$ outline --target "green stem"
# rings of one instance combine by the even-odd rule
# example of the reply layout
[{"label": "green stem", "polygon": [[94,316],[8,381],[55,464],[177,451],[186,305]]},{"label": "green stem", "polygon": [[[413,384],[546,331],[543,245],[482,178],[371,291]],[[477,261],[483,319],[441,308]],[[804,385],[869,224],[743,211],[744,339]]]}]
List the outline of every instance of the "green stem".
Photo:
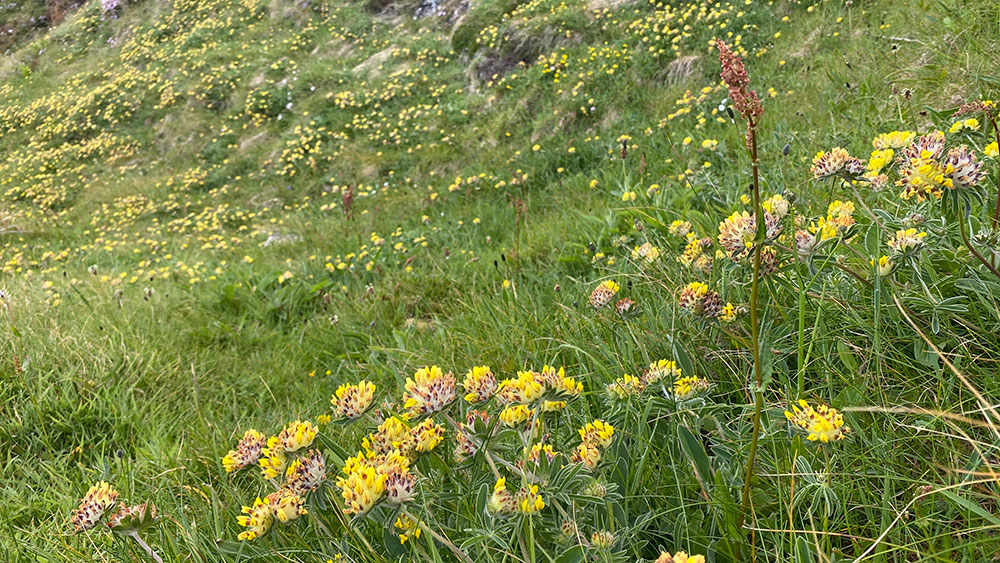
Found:
[{"label": "green stem", "polygon": [[963,242],[977,260],[989,269],[992,274],[999,278],[1000,278],[1000,272],[975,249],[970,242],[966,230],[966,219],[960,215],[959,218],[960,232]]},{"label": "green stem", "polygon": [[535,563],[536,559],[535,552],[535,545],[533,527],[533,519],[529,514],[528,521],[528,543],[529,559],[530,563]]},{"label": "green stem", "polygon": [[753,370],[756,385],[754,391],[754,411],[752,423],[752,434],[745,474],[738,528],[743,527],[750,501],[751,486],[759,438],[763,405],[762,376],[760,361],[759,322],[759,287],[762,246],[766,235],[766,229],[760,197],[757,143],[755,125],[752,121],[748,125],[748,134],[752,164],[755,215],[757,219],[757,229],[753,259],[753,274],[751,290],[750,315],[751,315]]},{"label": "green stem", "polygon": [[804,391],[805,367],[805,331],[806,293],[807,289],[804,285],[805,277],[801,271],[806,265],[800,264],[798,268],[799,282],[798,311],[798,334],[797,359],[798,371],[797,386],[798,396],[802,395]]},{"label": "green stem", "polygon": [[[992,221],[992,225],[995,230],[998,226],[998,222],[1000,222],[1000,172],[998,172],[997,185],[998,183],[998,191]],[[997,119],[995,118],[991,118],[991,122],[993,127],[996,141],[1000,148],[1000,128],[998,128]]]},{"label": "green stem", "polygon": [[163,563],[163,561],[159,555],[145,542],[141,538],[135,530],[131,530],[131,531],[127,533],[127,536],[133,539],[152,559],[158,563]]}]

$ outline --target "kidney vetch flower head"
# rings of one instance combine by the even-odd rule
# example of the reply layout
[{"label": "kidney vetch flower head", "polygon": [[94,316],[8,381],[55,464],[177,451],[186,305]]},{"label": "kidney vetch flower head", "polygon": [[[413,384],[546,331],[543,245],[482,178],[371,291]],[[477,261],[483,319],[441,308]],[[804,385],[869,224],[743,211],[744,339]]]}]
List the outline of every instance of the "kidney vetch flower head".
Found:
[{"label": "kidney vetch flower head", "polygon": [[824,444],[834,441],[843,440],[851,430],[844,422],[842,414],[835,409],[822,404],[814,407],[804,400],[800,400],[798,406],[792,405],[792,411],[785,411],[785,415],[794,427],[803,430],[807,435],[807,440],[820,442]]},{"label": "kidney vetch flower head", "polygon": [[266,443],[265,436],[261,433],[254,429],[248,429],[240,440],[235,450],[230,450],[222,460],[222,464],[227,472],[232,472],[256,464]]},{"label": "kidney vetch flower head", "polygon": [[291,491],[300,496],[317,489],[326,477],[325,461],[321,452],[311,449],[307,454],[293,461],[286,470],[286,484]]},{"label": "kidney vetch flower head", "polygon": [[538,485],[529,485],[531,486],[521,488],[515,497],[515,507],[518,512],[527,515],[532,515],[544,509],[545,503],[541,494],[540,495]]},{"label": "kidney vetch flower head", "polygon": [[603,448],[607,447],[613,442],[614,430],[613,426],[599,419],[596,419],[580,428],[578,431],[582,442],[588,444]]},{"label": "kidney vetch flower head", "polygon": [[896,231],[895,235],[889,238],[887,242],[888,246],[897,253],[904,254],[909,254],[919,250],[924,244],[927,233],[913,228],[909,228]]},{"label": "kidney vetch flower head", "polygon": [[485,401],[492,397],[497,392],[497,380],[489,366],[475,366],[468,371],[463,382],[463,386],[466,393],[464,397],[467,402],[474,403]]},{"label": "kidney vetch flower head", "polygon": [[668,552],[661,552],[659,556],[654,563],[706,563],[706,558],[702,555],[687,555],[686,552],[679,551],[672,555]]},{"label": "kidney vetch flower head", "polygon": [[641,394],[645,387],[644,383],[641,379],[626,373],[624,376],[607,385],[606,389],[609,399],[622,401],[634,396]]},{"label": "kidney vetch flower head", "polygon": [[671,393],[674,400],[681,401],[693,398],[702,394],[710,388],[711,384],[705,379],[694,375],[679,378],[675,381]]},{"label": "kidney vetch flower head", "polygon": [[332,408],[340,419],[356,419],[362,416],[370,407],[373,401],[376,388],[375,384],[366,380],[361,380],[356,385],[346,384],[340,385],[331,399]]},{"label": "kidney vetch flower head", "polygon": [[456,398],[456,379],[450,372],[445,375],[439,366],[426,366],[417,370],[412,378],[407,379],[404,385],[406,392],[403,398],[404,406],[411,416],[419,416],[439,411],[451,403]]},{"label": "kidney vetch flower head", "polygon": [[71,522],[76,532],[80,532],[94,527],[100,520],[108,509],[116,503],[119,494],[107,482],[101,481],[91,487],[81,501],[78,507],[72,515]]},{"label": "kidney vetch flower head", "polygon": [[383,497],[385,490],[385,483],[388,477],[386,473],[379,472],[372,460],[362,453],[358,453],[355,457],[349,458],[342,471],[347,477],[339,477],[336,483],[341,490],[341,494],[345,504],[344,513],[348,515],[361,515],[366,513]]},{"label": "kidney vetch flower head", "polygon": [[274,517],[269,503],[258,496],[252,506],[243,506],[242,509],[243,514],[237,518],[238,524],[246,529],[238,535],[238,540],[253,540],[265,534],[270,528],[273,522]]},{"label": "kidney vetch flower head", "polygon": [[294,452],[309,447],[313,442],[317,433],[317,428],[309,421],[303,421],[297,420],[287,425],[278,436],[278,439],[285,452]]},{"label": "kidney vetch flower head", "polygon": [[589,299],[592,306],[596,308],[602,308],[612,301],[615,295],[619,292],[620,288],[619,284],[612,280],[606,280],[597,286],[592,292]]},{"label": "kidney vetch flower head", "polygon": [[304,506],[305,498],[299,495],[287,488],[283,488],[266,496],[265,502],[270,509],[273,517],[278,521],[282,523],[286,523],[296,519],[300,516],[308,513]]}]

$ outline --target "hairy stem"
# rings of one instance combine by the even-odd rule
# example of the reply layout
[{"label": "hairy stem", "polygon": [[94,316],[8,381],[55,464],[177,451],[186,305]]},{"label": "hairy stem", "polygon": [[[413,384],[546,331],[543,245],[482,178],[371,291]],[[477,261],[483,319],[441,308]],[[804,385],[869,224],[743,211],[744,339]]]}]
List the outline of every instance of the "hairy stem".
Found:
[{"label": "hairy stem", "polygon": [[[1000,222],[1000,173],[999,171],[997,177],[998,191],[992,221],[992,225],[995,230],[998,226]],[[991,118],[991,122],[993,127],[996,141],[1000,148],[1000,128],[998,128],[997,119],[995,118]]]},{"label": "hairy stem", "polygon": [[959,220],[960,232],[963,242],[977,260],[989,269],[990,272],[998,278],[1000,278],[1000,271],[995,267],[973,247],[968,237],[966,230],[967,230],[966,219],[960,215],[958,219]]},{"label": "hairy stem", "polygon": [[158,563],[163,563],[163,561],[159,555],[145,542],[141,538],[135,530],[131,530],[127,535],[135,541],[152,559]]},{"label": "hairy stem", "polygon": [[752,437],[746,467],[739,521],[739,528],[743,527],[750,501],[750,494],[761,424],[761,416],[763,407],[762,376],[760,361],[759,292],[761,253],[766,231],[760,197],[757,143],[755,125],[752,121],[748,124],[748,138],[752,162],[754,206],[757,223],[756,243],[754,247],[750,310],[752,335],[751,344],[755,385],[754,394],[754,413],[752,423]]}]

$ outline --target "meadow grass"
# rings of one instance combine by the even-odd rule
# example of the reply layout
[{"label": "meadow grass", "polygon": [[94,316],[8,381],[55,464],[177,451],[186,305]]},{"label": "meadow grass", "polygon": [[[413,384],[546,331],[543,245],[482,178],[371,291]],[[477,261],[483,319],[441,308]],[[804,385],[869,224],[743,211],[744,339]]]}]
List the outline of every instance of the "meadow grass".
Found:
[{"label": "meadow grass", "polygon": [[[411,3],[317,1],[293,6],[263,0],[126,3],[116,18],[89,1],[48,31],[20,41],[3,62],[0,92],[0,283],[5,326],[0,376],[0,558],[11,561],[148,560],[135,542],[99,529],[74,535],[69,516],[92,483],[108,480],[130,502],[152,501],[163,518],[142,536],[165,561],[463,560],[459,552],[476,561],[634,561],[681,550],[717,561],[986,561],[1000,554],[995,415],[985,406],[997,403],[998,282],[961,242],[962,211],[897,198],[898,189],[815,180],[809,168],[816,152],[839,146],[864,159],[876,134],[949,128],[955,108],[976,98],[997,98],[1000,10],[989,1],[842,2],[443,2],[440,15],[414,20]],[[309,498],[309,515],[253,541],[237,541],[239,508],[274,489],[252,469],[226,474],[220,461],[249,427],[274,435],[289,421],[330,415],[330,397],[341,383],[376,382],[376,403],[400,401],[406,379],[426,364],[463,376],[471,366],[489,365],[500,379],[545,365],[564,366],[585,391],[545,425],[546,442],[565,455],[539,469],[547,508],[530,517],[497,518],[483,508],[496,480],[488,456],[513,464],[538,438],[508,430],[469,462],[454,463],[455,428],[448,426],[444,443],[413,463],[422,478],[407,509],[428,531],[401,544],[393,510],[383,505],[344,527],[333,480],[376,423],[322,424],[317,446],[327,455],[328,493]],[[676,261],[685,242],[669,233],[671,222],[688,221],[700,236],[716,238],[721,220],[746,206],[751,169],[740,126],[728,117],[713,41],[718,36],[740,48],[765,112],[759,128],[761,195],[784,194],[796,216],[823,217],[832,200],[853,200],[857,225],[805,262],[783,254],[780,271],[761,280],[762,423],[745,522],[740,507],[754,410],[748,266],[719,257],[708,275]],[[708,393],[680,406],[666,392],[610,401],[605,387],[664,357],[713,384]],[[821,447],[790,429],[783,413],[800,398],[837,407],[852,430],[845,440]],[[867,261],[887,253],[893,231],[914,224],[930,234],[915,268],[877,277]],[[696,318],[676,304],[682,286],[704,280],[741,311],[731,324]],[[616,437],[593,472],[569,462],[580,426],[596,418],[613,423]],[[997,245],[990,223],[998,163],[980,155],[988,172],[971,218],[974,243],[992,260]],[[587,301],[597,283],[611,279],[637,304],[626,316]],[[992,139],[985,118],[977,130],[960,133],[978,150]],[[631,255],[645,241],[661,250],[660,260],[647,264]],[[459,399],[449,414],[460,421],[469,407]],[[598,532],[612,533],[613,545],[600,547]],[[579,535],[560,532],[566,521],[575,521]],[[515,491],[516,471],[501,464]]]}]

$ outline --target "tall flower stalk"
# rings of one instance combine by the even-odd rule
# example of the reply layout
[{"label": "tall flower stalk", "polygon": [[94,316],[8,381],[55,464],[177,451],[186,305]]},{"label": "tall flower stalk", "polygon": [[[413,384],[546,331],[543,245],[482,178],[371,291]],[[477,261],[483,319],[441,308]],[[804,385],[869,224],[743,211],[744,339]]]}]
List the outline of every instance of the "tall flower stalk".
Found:
[{"label": "tall flower stalk", "polygon": [[750,499],[750,492],[760,432],[763,403],[763,382],[761,365],[760,336],[759,290],[761,274],[762,250],[766,235],[766,230],[760,194],[757,130],[763,109],[757,94],[749,88],[749,77],[741,58],[738,54],[732,52],[725,42],[717,40],[722,80],[728,88],[732,105],[746,122],[746,150],[751,160],[752,172],[753,203],[756,223],[753,251],[753,271],[750,304],[751,330],[751,345],[755,386],[754,391],[754,412],[752,422],[752,437],[746,466],[739,520],[739,528],[743,526]]}]

